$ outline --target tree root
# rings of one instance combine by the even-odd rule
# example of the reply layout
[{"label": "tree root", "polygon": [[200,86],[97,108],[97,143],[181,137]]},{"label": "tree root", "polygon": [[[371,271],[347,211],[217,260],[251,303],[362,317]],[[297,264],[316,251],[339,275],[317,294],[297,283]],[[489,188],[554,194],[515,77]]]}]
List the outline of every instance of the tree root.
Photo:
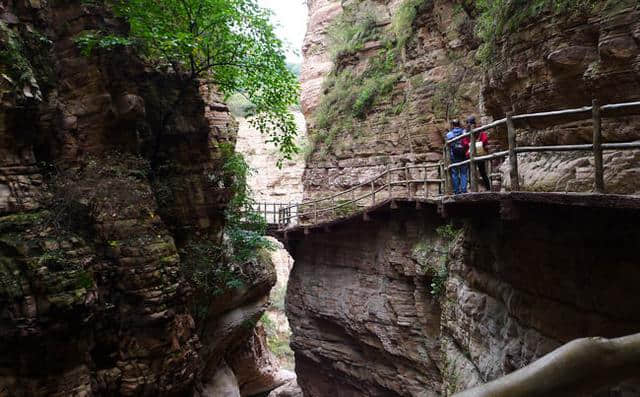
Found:
[{"label": "tree root", "polygon": [[640,376],[640,333],[615,339],[608,339],[597,337],[579,339],[568,343],[527,366],[492,382],[455,394],[455,397],[521,397],[554,396],[575,396],[587,392],[595,392],[601,389],[617,385],[626,380]]}]

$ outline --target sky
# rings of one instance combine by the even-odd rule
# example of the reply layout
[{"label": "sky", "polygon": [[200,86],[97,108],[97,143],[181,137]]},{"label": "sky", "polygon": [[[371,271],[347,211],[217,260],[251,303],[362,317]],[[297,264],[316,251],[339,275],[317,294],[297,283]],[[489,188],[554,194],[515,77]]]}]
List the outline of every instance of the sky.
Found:
[{"label": "sky", "polygon": [[264,8],[272,9],[273,13],[273,22],[276,27],[276,31],[278,35],[292,50],[287,53],[287,59],[289,62],[300,63],[302,59],[301,52],[301,48],[306,30],[307,14],[307,7],[304,3],[304,0],[258,0],[258,4]]}]

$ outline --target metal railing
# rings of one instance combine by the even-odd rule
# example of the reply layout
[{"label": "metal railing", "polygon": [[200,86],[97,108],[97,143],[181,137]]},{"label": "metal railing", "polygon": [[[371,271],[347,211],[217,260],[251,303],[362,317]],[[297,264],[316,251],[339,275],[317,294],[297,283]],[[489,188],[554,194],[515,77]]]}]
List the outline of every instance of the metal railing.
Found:
[{"label": "metal railing", "polygon": [[[640,102],[631,102],[599,106],[595,99],[592,105],[574,109],[517,115],[510,112],[504,118],[462,134],[445,142],[443,149],[443,162],[392,168],[387,164],[385,171],[370,180],[329,196],[300,203],[256,203],[252,209],[263,215],[269,224],[276,225],[280,228],[296,224],[316,224],[320,221],[348,215],[356,211],[372,207],[384,201],[396,199],[437,199],[451,193],[451,178],[449,172],[452,168],[483,161],[509,157],[511,191],[520,191],[520,185],[517,154],[521,153],[577,151],[592,151],[594,155],[595,179],[595,191],[604,194],[603,151],[640,149],[640,141],[602,144],[601,119],[609,117],[618,117],[614,114],[607,114],[618,110],[640,108]],[[518,146],[516,136],[516,124],[531,120],[571,116],[573,121],[577,121],[593,118],[593,143],[588,144],[537,146]],[[508,128],[508,150],[498,152],[477,157],[474,134],[504,125]],[[468,136],[470,141],[469,159],[454,163],[450,161],[450,144]],[[475,167],[470,166],[470,185],[472,193],[478,191]],[[415,170],[421,175],[414,176]],[[430,187],[434,185],[438,185],[434,190]]]}]

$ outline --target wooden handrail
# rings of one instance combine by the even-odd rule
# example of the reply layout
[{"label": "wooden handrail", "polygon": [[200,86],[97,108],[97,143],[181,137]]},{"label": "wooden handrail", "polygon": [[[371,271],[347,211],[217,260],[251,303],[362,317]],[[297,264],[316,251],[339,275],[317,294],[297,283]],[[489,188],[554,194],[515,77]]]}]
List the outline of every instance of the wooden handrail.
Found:
[{"label": "wooden handrail", "polygon": [[[318,216],[354,204],[358,205],[359,201],[371,198],[372,205],[376,204],[376,194],[388,190],[388,200],[394,199],[394,186],[405,186],[406,196],[395,198],[407,198],[411,200],[414,194],[412,187],[424,185],[424,197],[429,198],[429,185],[438,184],[437,198],[450,193],[449,172],[452,168],[510,156],[511,191],[520,190],[517,155],[523,153],[540,152],[593,151],[596,158],[595,164],[596,172],[596,191],[604,192],[602,164],[598,159],[604,150],[617,150],[640,149],[640,141],[612,143],[601,143],[600,118],[612,117],[605,112],[640,107],[640,102],[619,103],[599,106],[596,100],[592,105],[579,108],[515,115],[509,113],[506,117],[464,133],[450,140],[445,140],[442,162],[418,165],[408,165],[392,168],[386,163],[386,169],[377,176],[355,186],[328,196],[299,203],[257,203],[259,213],[264,214],[266,219],[271,214],[278,225],[283,226],[290,224],[293,220],[313,216],[313,222],[318,223]],[[516,140],[516,122],[548,117],[568,116],[585,115],[585,119],[592,117],[594,121],[593,144],[538,146],[518,146]],[[483,156],[477,156],[474,145],[470,151],[470,158],[456,163],[450,163],[449,148],[452,143],[469,136],[471,142],[475,141],[475,133],[491,129],[502,125],[507,125],[509,149]],[[424,170],[424,177],[416,179],[411,177],[411,170]],[[430,168],[438,171],[438,178],[428,177]],[[403,177],[394,180],[392,173],[402,173]],[[366,190],[365,194],[355,195],[357,190]],[[472,181],[472,191],[477,191],[477,186]],[[473,166],[472,174],[476,172]],[[338,200],[346,196],[345,200]]]}]

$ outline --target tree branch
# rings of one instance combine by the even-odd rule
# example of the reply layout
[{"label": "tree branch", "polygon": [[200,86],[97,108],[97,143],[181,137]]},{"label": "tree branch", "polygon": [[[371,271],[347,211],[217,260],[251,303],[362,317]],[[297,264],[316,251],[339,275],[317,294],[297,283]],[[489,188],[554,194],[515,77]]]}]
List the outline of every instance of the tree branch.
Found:
[{"label": "tree branch", "polygon": [[595,338],[583,338],[568,343],[529,365],[517,371],[491,382],[457,394],[453,397],[522,397],[563,396],[581,396],[585,393],[592,393],[607,387],[613,387],[626,380],[632,379],[640,375],[640,333],[615,339]]}]

